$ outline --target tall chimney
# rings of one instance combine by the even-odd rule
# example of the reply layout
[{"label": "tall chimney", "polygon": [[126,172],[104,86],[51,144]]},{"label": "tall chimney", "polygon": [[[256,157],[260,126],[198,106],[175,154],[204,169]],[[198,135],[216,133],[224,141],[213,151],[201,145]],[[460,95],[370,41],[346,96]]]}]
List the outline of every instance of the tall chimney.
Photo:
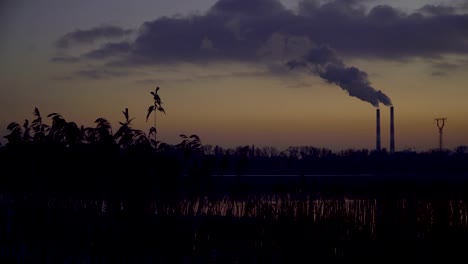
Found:
[{"label": "tall chimney", "polygon": [[380,109],[376,109],[376,151],[381,151],[381,141],[380,124]]},{"label": "tall chimney", "polygon": [[390,107],[390,153],[394,153],[395,151],[395,146],[394,129],[394,106]]}]

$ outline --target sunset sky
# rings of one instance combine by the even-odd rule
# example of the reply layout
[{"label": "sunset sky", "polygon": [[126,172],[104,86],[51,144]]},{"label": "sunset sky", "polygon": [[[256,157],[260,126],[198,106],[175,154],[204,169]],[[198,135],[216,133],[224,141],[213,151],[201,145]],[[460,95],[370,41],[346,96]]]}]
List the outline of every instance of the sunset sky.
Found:
[{"label": "sunset sky", "polygon": [[37,105],[43,116],[56,111],[68,120],[91,127],[97,117],[109,118],[115,131],[123,118],[122,111],[128,107],[136,128],[147,131],[152,124],[145,122],[147,108],[153,103],[150,93],[157,85],[167,115],[158,114],[159,139],[170,144],[178,143],[180,133],[200,135],[202,143],[230,147],[242,145],[275,146],[282,148],[289,146],[310,145],[338,150],[350,148],[375,148],[375,105],[380,105],[382,120],[382,146],[389,148],[389,99],[395,108],[396,150],[412,149],[423,150],[438,147],[438,133],[434,117],[448,117],[444,137],[447,148],[468,144],[468,0],[410,1],[337,0],[333,1],[293,0],[191,0],[2,0],[0,5],[0,136],[7,135],[7,123],[32,119],[32,111]]}]

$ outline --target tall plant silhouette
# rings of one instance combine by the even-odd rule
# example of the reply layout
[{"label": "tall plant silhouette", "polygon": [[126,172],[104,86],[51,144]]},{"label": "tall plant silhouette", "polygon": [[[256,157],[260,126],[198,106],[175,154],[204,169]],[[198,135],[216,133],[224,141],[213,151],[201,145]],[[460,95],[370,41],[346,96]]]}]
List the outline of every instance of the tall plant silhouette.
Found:
[{"label": "tall plant silhouette", "polygon": [[134,118],[130,118],[128,108],[124,108],[126,109],[122,112],[125,118],[125,122],[118,122],[121,126],[118,130],[115,135],[118,145],[124,148],[125,148],[131,145],[133,141],[133,135],[131,125],[131,123]]},{"label": "tall plant silhouette", "polygon": [[95,143],[103,145],[110,145],[114,144],[114,138],[112,132],[112,128],[108,120],[104,118],[99,118],[95,120],[96,126],[95,128],[86,128],[85,131],[86,136],[89,143]]},{"label": "tall plant silhouette", "polygon": [[52,124],[49,130],[47,137],[54,143],[62,145],[69,146],[75,145],[81,143],[83,136],[83,132],[78,126],[75,122],[67,122],[60,114],[56,113],[52,113],[48,115],[52,120]]},{"label": "tall plant silhouette", "polygon": [[42,119],[42,117],[38,108],[36,106],[32,114],[36,117],[35,118],[31,125],[32,129],[34,132],[33,141],[36,142],[43,142],[45,138],[46,134],[47,129],[48,131],[49,126],[45,124],[43,124]]},{"label": "tall plant silhouette", "polygon": [[9,144],[14,145],[21,144],[23,141],[23,130],[20,125],[16,122],[12,122],[7,126],[7,130],[10,131],[10,134],[3,137],[7,139]]},{"label": "tall plant silhouette", "polygon": [[9,143],[14,144],[27,143],[32,141],[32,138],[30,134],[31,127],[30,127],[28,119],[25,119],[25,121],[22,129],[21,127],[18,123],[14,122],[10,123],[7,127],[7,130],[11,131],[9,132],[11,133],[3,138],[7,138]]},{"label": "tall plant silhouette", "polygon": [[23,125],[24,132],[23,135],[23,142],[27,143],[32,141],[32,136],[30,135],[31,127],[28,119],[25,119],[25,121]]},{"label": "tall plant silhouette", "polygon": [[[42,118],[39,111],[36,106],[33,113],[36,118],[35,118],[31,124],[30,124],[28,119],[25,119],[22,128],[18,123],[14,122],[10,123],[7,128],[10,132],[10,134],[4,137],[7,138],[9,143],[14,144],[33,142],[43,142],[45,137],[48,126],[42,123]],[[31,136],[31,130],[34,133]]]},{"label": "tall plant silhouette", "polygon": [[162,102],[158,94],[158,92],[160,88],[158,87],[157,87],[154,92],[150,92],[151,95],[153,95],[153,105],[151,105],[148,109],[147,115],[146,118],[146,122],[147,122],[149,117],[153,111],[155,112],[154,115],[154,127],[153,125],[154,130],[150,130],[150,133],[154,132],[154,141],[156,145],[157,140],[156,121],[157,118],[156,111],[164,112],[162,113],[166,114],[164,109],[162,106]]},{"label": "tall plant silhouette", "polygon": [[128,107],[123,112],[125,118],[125,122],[119,122],[121,126],[115,134],[115,138],[117,142],[120,147],[125,148],[135,144],[140,145],[145,145],[150,144],[144,132],[140,130],[131,128],[131,123],[134,118],[129,117]]},{"label": "tall plant silhouette", "polygon": [[48,117],[52,119],[52,124],[50,127],[48,135],[47,135],[49,142],[56,143],[64,143],[64,132],[63,128],[65,127],[66,123],[66,121],[60,114],[56,113],[52,113],[47,116]]}]

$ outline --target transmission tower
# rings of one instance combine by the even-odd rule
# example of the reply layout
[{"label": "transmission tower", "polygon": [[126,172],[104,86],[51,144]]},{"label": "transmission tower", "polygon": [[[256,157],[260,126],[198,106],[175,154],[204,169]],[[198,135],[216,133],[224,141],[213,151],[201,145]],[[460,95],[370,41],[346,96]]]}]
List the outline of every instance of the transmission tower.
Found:
[{"label": "transmission tower", "polygon": [[439,130],[439,146],[441,152],[443,148],[443,129],[447,120],[447,118],[436,118],[435,120],[437,124],[437,126]]}]

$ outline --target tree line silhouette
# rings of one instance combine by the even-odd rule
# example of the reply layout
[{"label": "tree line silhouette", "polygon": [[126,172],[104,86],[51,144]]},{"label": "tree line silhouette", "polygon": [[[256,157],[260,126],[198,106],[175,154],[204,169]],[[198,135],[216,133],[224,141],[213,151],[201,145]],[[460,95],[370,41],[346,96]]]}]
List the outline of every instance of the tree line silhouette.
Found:
[{"label": "tree line silhouette", "polygon": [[224,148],[220,146],[203,145],[198,135],[180,135],[181,140],[179,144],[172,145],[157,140],[156,117],[158,112],[166,114],[157,88],[151,92],[153,102],[147,111],[146,122],[154,114],[154,124],[147,133],[132,126],[133,119],[127,107],[122,113],[124,118],[115,134],[109,121],[101,117],[95,120],[95,127],[83,127],[57,113],[48,114],[49,124],[44,120],[38,108],[34,109],[32,123],[27,118],[22,125],[14,121],[7,126],[9,133],[5,137],[9,142],[0,148],[0,152],[4,174],[2,178],[3,186],[62,191],[69,189],[93,190],[97,192],[110,192],[128,190],[139,192],[149,189],[172,193],[184,186],[200,191],[210,189],[211,177],[221,175],[268,175],[351,174],[355,175],[364,174],[380,175],[389,174],[405,174],[430,175],[434,174],[453,175],[466,174],[468,170],[468,146],[459,146],[453,151],[440,151],[416,152],[408,150],[390,154],[385,149],[378,152],[365,149],[359,150],[351,149],[335,152],[328,149],[309,146],[293,146],[281,151],[274,147],[241,146],[236,148]]}]

